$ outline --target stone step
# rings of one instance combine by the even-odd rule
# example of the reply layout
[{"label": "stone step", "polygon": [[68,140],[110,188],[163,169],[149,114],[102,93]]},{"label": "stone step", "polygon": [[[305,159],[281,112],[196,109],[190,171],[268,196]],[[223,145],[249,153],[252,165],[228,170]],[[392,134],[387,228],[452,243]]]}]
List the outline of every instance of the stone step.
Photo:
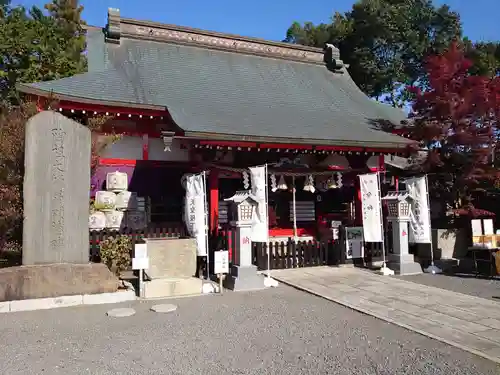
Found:
[{"label": "stone step", "polygon": [[197,295],[202,293],[203,281],[202,279],[191,277],[193,278],[160,278],[145,282],[143,286],[144,290],[144,298],[164,298],[191,295]]}]

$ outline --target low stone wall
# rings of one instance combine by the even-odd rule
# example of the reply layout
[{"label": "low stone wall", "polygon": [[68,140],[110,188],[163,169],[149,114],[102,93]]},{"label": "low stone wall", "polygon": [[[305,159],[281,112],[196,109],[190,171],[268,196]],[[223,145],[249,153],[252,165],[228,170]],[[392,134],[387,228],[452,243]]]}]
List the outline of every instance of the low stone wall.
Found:
[{"label": "low stone wall", "polygon": [[119,289],[120,282],[108,269],[104,264],[63,264],[53,264],[12,267],[0,269],[0,301],[7,301],[66,296],[115,292]]}]

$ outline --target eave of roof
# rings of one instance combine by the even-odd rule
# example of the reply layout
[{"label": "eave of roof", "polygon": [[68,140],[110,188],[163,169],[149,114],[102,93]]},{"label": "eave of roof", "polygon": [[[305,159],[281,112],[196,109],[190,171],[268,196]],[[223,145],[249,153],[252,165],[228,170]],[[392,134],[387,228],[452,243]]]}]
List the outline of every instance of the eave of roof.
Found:
[{"label": "eave of roof", "polygon": [[[108,32],[107,39],[115,43],[104,43],[104,34],[101,38],[102,44],[93,50],[101,54],[102,63],[87,73],[54,81],[19,85],[20,91],[41,96],[51,95],[62,100],[157,110],[167,110],[174,121],[185,133],[186,137],[205,137],[209,139],[223,139],[284,142],[388,148],[404,148],[412,141],[377,129],[380,122],[389,121],[396,124],[406,117],[403,112],[371,100],[358,89],[343,66],[335,72],[328,70],[323,61],[323,50],[180,27],[126,19],[118,19],[118,29],[116,15],[109,20],[115,32]],[[91,42],[96,43],[99,29],[93,29],[94,35]],[[337,57],[339,51],[334,49],[332,56]]]}]

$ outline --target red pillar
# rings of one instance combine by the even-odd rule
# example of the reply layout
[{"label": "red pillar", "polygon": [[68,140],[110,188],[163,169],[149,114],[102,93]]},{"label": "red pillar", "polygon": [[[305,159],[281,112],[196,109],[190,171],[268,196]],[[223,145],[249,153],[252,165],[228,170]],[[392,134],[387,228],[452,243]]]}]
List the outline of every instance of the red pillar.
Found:
[{"label": "red pillar", "polygon": [[219,171],[216,169],[211,169],[209,176],[209,200],[210,214],[209,218],[210,220],[210,224],[209,228],[211,233],[218,233],[219,204]]},{"label": "red pillar", "polygon": [[143,134],[142,139],[142,159],[145,160],[149,160],[149,138],[148,134]]},{"label": "red pillar", "polygon": [[354,225],[358,226],[362,226],[362,199],[360,185],[360,181],[358,176],[356,176],[355,185],[356,192],[355,193],[355,206],[354,204],[355,212],[355,220]]},{"label": "red pillar", "polygon": [[385,171],[385,158],[383,154],[380,154],[378,158],[378,171],[381,172]]}]

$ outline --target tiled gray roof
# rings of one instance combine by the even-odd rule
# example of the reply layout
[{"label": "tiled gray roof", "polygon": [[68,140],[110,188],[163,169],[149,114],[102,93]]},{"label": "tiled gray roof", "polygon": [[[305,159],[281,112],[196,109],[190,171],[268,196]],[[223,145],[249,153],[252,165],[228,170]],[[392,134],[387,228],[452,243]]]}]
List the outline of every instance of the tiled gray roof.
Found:
[{"label": "tiled gray roof", "polygon": [[360,91],[346,72],[342,74],[330,72],[325,66],[215,50],[198,47],[123,38],[119,45],[106,45],[107,60],[102,64],[103,70],[90,72],[54,81],[35,83],[29,86],[58,94],[95,100],[163,106],[167,108],[177,125],[187,133],[199,132],[251,137],[255,136],[272,138],[277,142],[284,138],[300,143],[316,143],[376,146],[380,147],[403,146],[409,142],[404,138],[377,130],[374,122],[384,120],[398,123],[406,117],[403,112],[371,100]]}]

